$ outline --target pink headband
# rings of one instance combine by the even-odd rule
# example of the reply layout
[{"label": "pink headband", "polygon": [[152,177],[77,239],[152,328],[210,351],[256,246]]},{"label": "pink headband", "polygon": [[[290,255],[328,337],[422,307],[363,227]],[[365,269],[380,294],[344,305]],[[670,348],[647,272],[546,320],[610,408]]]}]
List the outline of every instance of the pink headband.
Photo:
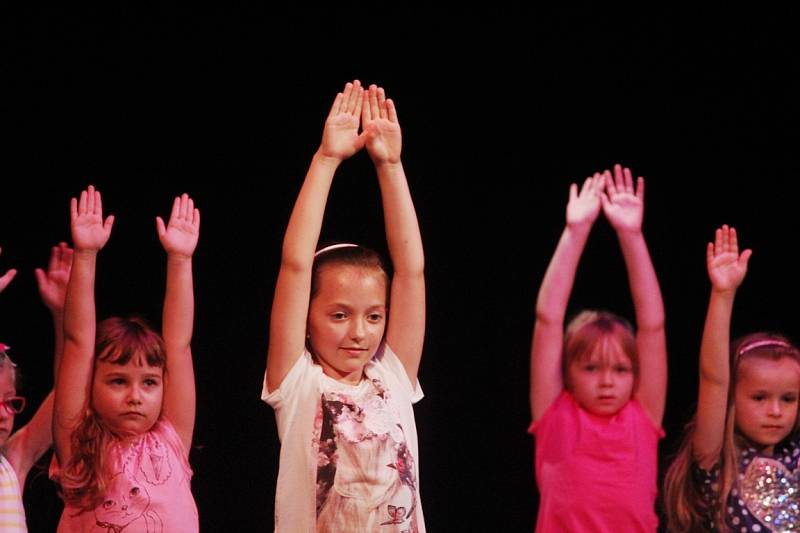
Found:
[{"label": "pink headband", "polygon": [[358,247],[358,244],[346,243],[340,243],[336,244],[330,245],[319,250],[313,255],[316,257],[323,253],[337,249],[342,248]]},{"label": "pink headband", "polygon": [[784,341],[771,339],[765,339],[752,342],[741,347],[738,351],[738,353],[740,356],[745,353],[754,349],[767,346],[771,346],[778,347],[794,349],[792,345]]}]

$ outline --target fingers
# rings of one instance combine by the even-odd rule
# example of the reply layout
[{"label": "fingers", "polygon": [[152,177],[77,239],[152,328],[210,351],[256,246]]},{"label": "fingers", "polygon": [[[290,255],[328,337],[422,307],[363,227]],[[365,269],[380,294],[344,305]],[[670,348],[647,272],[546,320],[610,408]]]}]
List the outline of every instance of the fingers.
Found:
[{"label": "fingers", "polygon": [[376,119],[381,118],[379,105],[378,102],[377,86],[373,83],[369,88],[369,96],[368,103],[370,107],[370,114],[373,120]]},{"label": "fingers", "polygon": [[361,85],[359,80],[354,80],[347,103],[346,107],[345,112],[355,115],[357,115],[357,110],[360,105],[360,103],[363,99],[362,97],[363,89]]},{"label": "fingers", "polygon": [[611,200],[622,190],[618,188],[618,183],[619,182],[615,181],[616,177],[616,166],[615,169],[615,174],[612,178],[611,172],[607,170],[604,173],[606,178],[605,180],[606,190]]},{"label": "fingers", "polygon": [[61,270],[70,270],[72,265],[73,251],[64,241],[59,244],[60,255],[59,253],[59,263],[58,268]]},{"label": "fingers", "polygon": [[377,100],[381,118],[384,119],[388,118],[386,107],[386,98],[384,89],[381,87],[377,87]]},{"label": "fingers", "polygon": [[718,255],[722,253],[723,239],[723,228],[719,228],[715,231],[714,250],[714,256]]},{"label": "fingers", "polygon": [[43,290],[46,285],[47,281],[47,276],[44,270],[40,268],[35,268],[34,272],[38,287],[40,292]]},{"label": "fingers", "polygon": [[738,259],[738,263],[742,268],[747,269],[748,263],[752,254],[752,250],[750,249],[745,249],[741,254]]},{"label": "fingers", "polygon": [[61,257],[62,253],[60,245],[51,247],[51,252],[48,263],[47,270],[50,271],[54,271],[58,269],[61,262]]},{"label": "fingers", "polygon": [[168,224],[165,224],[161,217],[156,216],[157,232],[160,237],[167,231],[167,226],[172,224],[183,223],[187,224],[196,228],[199,227],[200,217],[199,209],[195,207],[193,199],[186,192],[175,198],[173,202],[173,205]]},{"label": "fingers", "polygon": [[579,197],[580,196],[582,196],[586,194],[590,190],[593,183],[593,177],[591,176],[586,178],[581,188]]},{"label": "fingers", "polygon": [[[735,228],[729,226],[725,224],[715,231],[715,239],[713,245],[713,256],[717,256],[724,253],[731,253],[739,255],[738,235]],[[752,252],[751,250],[744,250],[738,258],[747,255],[748,260]]]},{"label": "fingers", "polygon": [[7,287],[17,274],[17,269],[9,269],[4,275],[0,277],[0,291],[2,291]]},{"label": "fingers", "polygon": [[392,99],[386,99],[386,107],[388,118],[391,122],[395,122],[395,123],[399,122],[397,115],[396,108],[394,103]]},{"label": "fingers", "polygon": [[569,202],[571,202],[577,199],[578,197],[578,185],[574,183],[573,182],[570,186],[569,193]]},{"label": "fingers", "polygon": [[373,119],[372,113],[372,109],[369,101],[370,95],[370,90],[365,90],[362,94],[362,123],[367,123]]},{"label": "fingers", "polygon": [[738,243],[737,234],[735,228],[731,227],[728,232],[729,248],[729,252],[733,252],[738,254]]},{"label": "fingers", "polygon": [[632,175],[630,169],[626,167],[623,167],[623,172],[625,192],[632,194],[634,194],[634,191]]},{"label": "fingers", "polygon": [[338,114],[344,99],[343,93],[337,93],[333,103],[329,112],[328,119]]}]

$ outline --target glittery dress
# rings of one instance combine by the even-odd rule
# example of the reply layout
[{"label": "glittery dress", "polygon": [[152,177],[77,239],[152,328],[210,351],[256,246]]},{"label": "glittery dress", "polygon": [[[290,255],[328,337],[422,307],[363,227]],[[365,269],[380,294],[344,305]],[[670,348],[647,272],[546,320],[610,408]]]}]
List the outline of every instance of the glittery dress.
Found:
[{"label": "glittery dress", "polygon": [[[787,440],[775,447],[773,457],[761,455],[756,449],[749,447],[743,449],[740,456],[740,466],[738,479],[727,500],[726,519],[731,531],[738,533],[759,532],[791,532],[800,531],[800,473],[797,468],[800,455],[800,442],[796,440]],[[708,508],[715,511],[719,497],[719,479],[720,469],[718,464],[708,471],[695,467],[695,478]],[[708,516],[713,529],[717,530],[713,523],[713,516]]]}]

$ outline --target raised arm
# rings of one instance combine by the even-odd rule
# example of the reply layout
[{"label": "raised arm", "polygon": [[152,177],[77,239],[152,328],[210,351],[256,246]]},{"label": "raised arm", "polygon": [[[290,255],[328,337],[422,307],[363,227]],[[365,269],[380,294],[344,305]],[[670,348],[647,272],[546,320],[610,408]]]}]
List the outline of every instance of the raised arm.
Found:
[{"label": "raised arm", "polygon": [[386,98],[384,90],[372,84],[364,94],[364,103],[362,109],[362,123],[366,138],[366,148],[375,166],[381,192],[388,246],[394,272],[391,289],[389,321],[387,327],[386,340],[403,364],[411,383],[415,386],[423,347],[425,326],[425,298],[424,255],[418,222],[401,159],[402,137],[394,102]]},{"label": "raised arm", "polygon": [[[9,269],[4,275],[0,276],[0,293],[8,286],[15,276],[18,270],[11,268],[13,269]],[[0,253],[2,250],[0,248]]]},{"label": "raised arm", "polygon": [[166,365],[163,408],[166,416],[174,426],[183,443],[187,454],[190,449],[195,420],[196,398],[191,343],[194,315],[194,298],[192,268],[192,258],[199,236],[200,214],[193,201],[186,193],[174,200],[171,214],[167,226],[161,217],[156,217],[157,230],[160,241],[167,254],[167,275],[162,325],[166,354]]},{"label": "raised arm", "polygon": [[607,174],[606,185],[607,196],[602,197],[604,213],[617,234],[627,270],[637,326],[636,341],[640,364],[639,381],[634,395],[658,427],[662,422],[666,398],[667,374],[667,362],[664,307],[659,284],[642,231],[644,204],[644,179],[639,176],[635,185],[630,169],[617,164],[614,168],[614,175]]},{"label": "raised arm", "polygon": [[277,389],[302,352],[305,344],[306,322],[310,298],[310,283],[315,250],[319,237],[328,196],[334,174],[340,163],[360,150],[365,142],[363,136],[358,133],[363,91],[360,82],[347,83],[342,93],[337,94],[326,121],[320,146],[313,158],[290,217],[283,244],[281,262],[271,312],[266,378],[269,391]]},{"label": "raised arm", "polygon": [[751,250],[744,250],[740,255],[735,229],[725,225],[716,230],[714,243],[707,244],[707,268],[712,287],[700,351],[700,373],[696,423],[692,444],[693,456],[701,468],[710,469],[718,459],[722,447],[726,420],[728,391],[730,384],[730,324],[735,294],[745,277]]},{"label": "raised arm", "polygon": [[54,376],[57,377],[60,363],[63,352],[64,339],[63,331],[64,309],[66,294],[72,263],[73,251],[66,243],[62,242],[52,248],[47,270],[39,268],[35,269],[35,275],[40,296],[42,301],[51,313],[53,320],[55,345],[54,350]]},{"label": "raised arm", "polygon": [[110,216],[103,220],[101,194],[90,185],[88,190],[82,192],[79,200],[72,198],[70,207],[71,227],[74,249],[71,273],[67,287],[64,314],[64,352],[56,379],[54,408],[53,433],[58,460],[63,466],[72,458],[70,438],[72,432],[82,420],[89,403],[93,366],[96,326],[94,288],[97,252],[105,245],[110,236],[114,217]]},{"label": "raised arm", "polygon": [[[53,392],[51,392],[37,410],[29,422],[10,437],[5,446],[5,455],[14,468],[22,487],[25,479],[33,464],[49,449],[53,442],[52,428],[53,424]],[[63,351],[63,319],[65,296],[71,268],[72,250],[63,242],[52,248],[47,270],[37,268],[35,271],[40,297],[51,313],[54,327],[54,370],[57,374]]]},{"label": "raised arm", "polygon": [[603,175],[596,173],[591,177],[587,177],[579,191],[577,184],[571,184],[566,214],[566,225],[541,284],[536,305],[536,314],[531,351],[531,387],[530,396],[532,417],[534,421],[539,419],[563,389],[563,381],[561,371],[564,319],[578,264],[592,226],[601,210],[600,198],[605,180]]}]

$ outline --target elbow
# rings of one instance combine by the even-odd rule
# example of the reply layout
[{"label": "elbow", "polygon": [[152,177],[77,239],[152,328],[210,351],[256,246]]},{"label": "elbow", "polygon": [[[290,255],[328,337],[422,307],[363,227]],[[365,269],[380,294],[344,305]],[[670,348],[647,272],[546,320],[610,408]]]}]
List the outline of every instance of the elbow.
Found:
[{"label": "elbow", "polygon": [[563,314],[557,313],[544,307],[544,306],[537,305],[535,312],[535,319],[537,324],[542,325],[549,326],[562,325],[564,319]]},{"label": "elbow", "polygon": [[699,374],[701,384],[712,386],[716,388],[723,388],[727,390],[729,382],[729,376],[726,374],[722,374],[716,369],[708,368],[701,366]]},{"label": "elbow", "polygon": [[306,257],[294,250],[288,249],[285,247],[282,254],[280,268],[283,271],[298,273],[311,270],[313,263],[313,255]]},{"label": "elbow", "polygon": [[637,324],[637,328],[639,332],[653,333],[657,333],[664,332],[666,327],[665,320],[663,313],[659,316],[655,317],[651,317],[643,320]]}]

